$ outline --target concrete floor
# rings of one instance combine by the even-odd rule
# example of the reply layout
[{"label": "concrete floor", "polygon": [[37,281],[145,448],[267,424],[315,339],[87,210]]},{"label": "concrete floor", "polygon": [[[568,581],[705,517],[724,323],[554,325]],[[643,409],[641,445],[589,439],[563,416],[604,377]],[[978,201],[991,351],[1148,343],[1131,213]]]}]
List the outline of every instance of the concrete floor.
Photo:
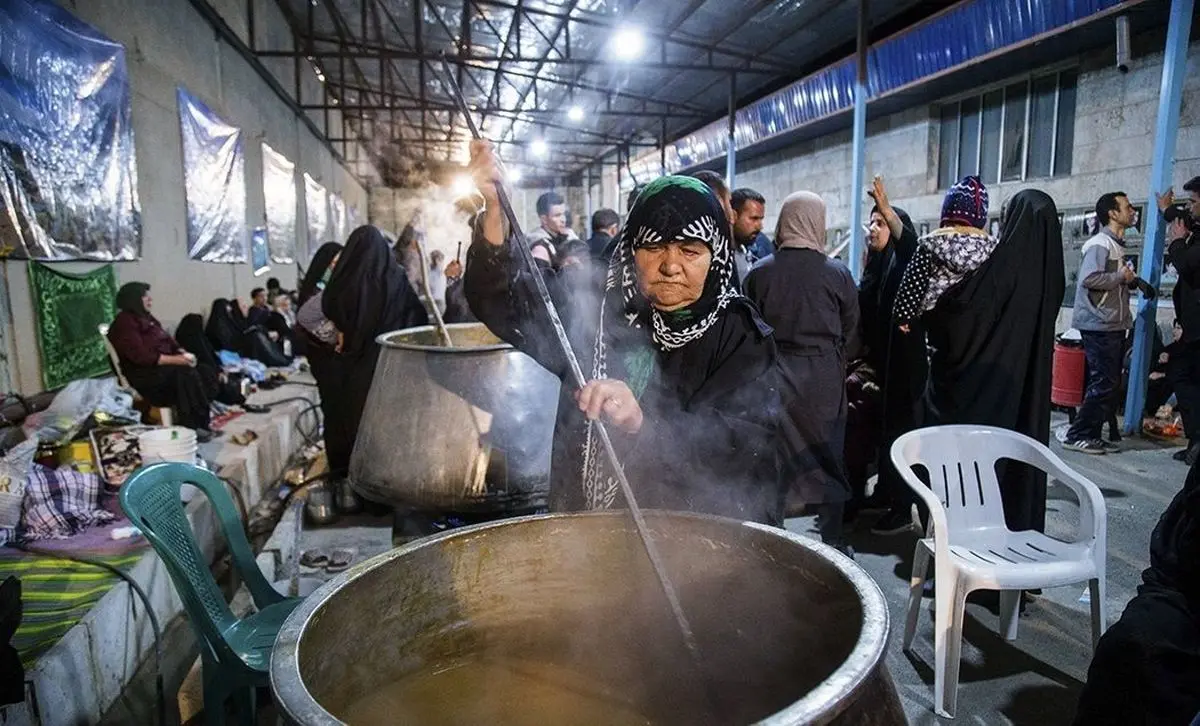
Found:
[{"label": "concrete floor", "polygon": [[[1084,585],[1047,590],[1027,606],[1016,642],[1006,642],[998,634],[997,614],[980,605],[970,604],[964,637],[957,719],[939,719],[932,711],[933,654],[932,597],[924,600],[912,657],[900,651],[914,536],[874,537],[868,532],[873,519],[864,515],[851,535],[857,561],[877,581],[889,605],[892,631],[887,663],[913,726],[938,723],[1049,726],[1070,724],[1091,657],[1090,606],[1079,601]],[[1154,525],[1188,471],[1169,456],[1178,449],[1139,439],[1125,442],[1123,453],[1098,457],[1066,452],[1052,445],[1071,466],[1102,488],[1108,508],[1108,603],[1110,623],[1116,620],[1136,591],[1142,569],[1148,564],[1148,541]],[[305,529],[301,548],[352,547],[357,561],[387,548],[388,524],[383,520],[355,516],[323,529]],[[148,663],[105,724],[149,723],[147,709],[153,706],[152,663]],[[196,657],[190,631],[179,621],[169,629],[167,697],[174,712],[174,695],[183,674],[178,661]],[[1048,533],[1067,537],[1074,529],[1078,510],[1072,492],[1056,486],[1049,493]],[[286,562],[294,543],[291,519],[286,515],[262,554],[278,563]],[[795,532],[812,532],[812,518],[790,519],[786,526]],[[274,723],[275,710],[267,707],[259,723]],[[324,579],[329,576],[306,568],[302,575]]]},{"label": "concrete floor", "polygon": [[[980,605],[969,604],[964,637],[957,716],[954,720],[938,718],[932,711],[933,657],[932,596],[924,599],[911,657],[903,653],[901,647],[915,534],[880,538],[868,533],[873,520],[864,516],[851,536],[857,562],[877,581],[889,605],[892,632],[887,664],[901,696],[908,719],[913,726],[938,723],[1053,726],[1071,723],[1091,658],[1090,605],[1078,602],[1087,585],[1051,589],[1032,601],[1021,618],[1017,641],[1008,642],[998,635],[998,614]],[[1148,564],[1149,536],[1163,510],[1181,487],[1188,469],[1170,458],[1175,448],[1140,439],[1123,441],[1124,451],[1116,455],[1092,456],[1063,451],[1055,442],[1052,446],[1067,463],[1102,489],[1108,509],[1108,611],[1110,624],[1116,620],[1136,591],[1141,572]],[[1072,491],[1057,485],[1049,493],[1047,533],[1067,537],[1075,528],[1079,509]],[[812,519],[788,520],[789,530],[811,532]]]}]

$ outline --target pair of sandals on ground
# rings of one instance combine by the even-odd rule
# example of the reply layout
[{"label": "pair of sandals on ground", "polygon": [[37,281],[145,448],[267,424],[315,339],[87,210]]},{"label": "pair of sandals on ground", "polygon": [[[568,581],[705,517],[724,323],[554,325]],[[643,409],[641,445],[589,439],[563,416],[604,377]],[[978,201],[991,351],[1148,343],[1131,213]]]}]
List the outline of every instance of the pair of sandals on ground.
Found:
[{"label": "pair of sandals on ground", "polygon": [[304,567],[323,570],[328,573],[338,573],[348,569],[354,559],[354,550],[340,548],[329,551],[318,549],[304,551],[301,555],[300,564]]}]

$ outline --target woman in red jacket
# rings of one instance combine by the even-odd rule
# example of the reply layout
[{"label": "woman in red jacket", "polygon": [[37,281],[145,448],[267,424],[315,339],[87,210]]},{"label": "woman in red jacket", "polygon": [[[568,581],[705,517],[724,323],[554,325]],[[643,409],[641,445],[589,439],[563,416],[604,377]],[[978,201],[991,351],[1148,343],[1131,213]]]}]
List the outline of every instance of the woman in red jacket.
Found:
[{"label": "woman in red jacket", "polygon": [[199,440],[206,441],[214,435],[209,429],[210,417],[210,390],[217,380],[206,382],[197,366],[195,357],[185,351],[150,313],[152,302],[148,283],[130,282],[121,287],[115,300],[120,311],[110,327],[108,337],[118,355],[123,373],[135,390],[154,406],[175,408],[180,425],[195,429]]}]

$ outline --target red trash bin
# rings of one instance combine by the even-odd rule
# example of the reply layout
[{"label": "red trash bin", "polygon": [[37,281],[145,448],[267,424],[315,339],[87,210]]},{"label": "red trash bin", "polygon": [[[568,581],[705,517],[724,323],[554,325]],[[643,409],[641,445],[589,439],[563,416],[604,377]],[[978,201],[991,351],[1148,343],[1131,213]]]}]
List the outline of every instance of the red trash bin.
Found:
[{"label": "red trash bin", "polygon": [[1051,401],[1053,405],[1072,408],[1077,408],[1083,404],[1085,389],[1085,355],[1081,342],[1060,339],[1055,343],[1053,356]]}]

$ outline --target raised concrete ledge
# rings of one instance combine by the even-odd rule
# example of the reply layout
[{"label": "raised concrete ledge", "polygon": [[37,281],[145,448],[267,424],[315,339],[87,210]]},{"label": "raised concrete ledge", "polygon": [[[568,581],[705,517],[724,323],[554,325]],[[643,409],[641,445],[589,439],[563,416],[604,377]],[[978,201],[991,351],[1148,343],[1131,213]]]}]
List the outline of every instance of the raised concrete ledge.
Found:
[{"label": "raised concrete ledge", "polygon": [[[140,598],[122,580],[98,601],[88,614],[26,672],[26,701],[0,710],[0,722],[7,726],[78,726],[95,723],[114,704],[145,658],[153,658],[154,634]],[[250,402],[265,405],[295,396],[306,400],[281,403],[267,414],[246,414],[225,426],[225,435],[201,447],[205,459],[215,463],[219,474],[235,484],[247,509],[255,507],[267,487],[281,475],[289,457],[304,440],[294,429],[298,415],[318,398],[315,386],[285,385],[278,389],[257,393]],[[150,549],[130,572],[149,597],[162,628],[182,612],[182,605],[163,563]],[[200,495],[188,504],[187,514],[201,548],[211,564],[224,547],[209,500]],[[231,443],[230,436],[252,428],[259,438],[245,447]],[[293,378],[312,382],[306,375]]]}]

